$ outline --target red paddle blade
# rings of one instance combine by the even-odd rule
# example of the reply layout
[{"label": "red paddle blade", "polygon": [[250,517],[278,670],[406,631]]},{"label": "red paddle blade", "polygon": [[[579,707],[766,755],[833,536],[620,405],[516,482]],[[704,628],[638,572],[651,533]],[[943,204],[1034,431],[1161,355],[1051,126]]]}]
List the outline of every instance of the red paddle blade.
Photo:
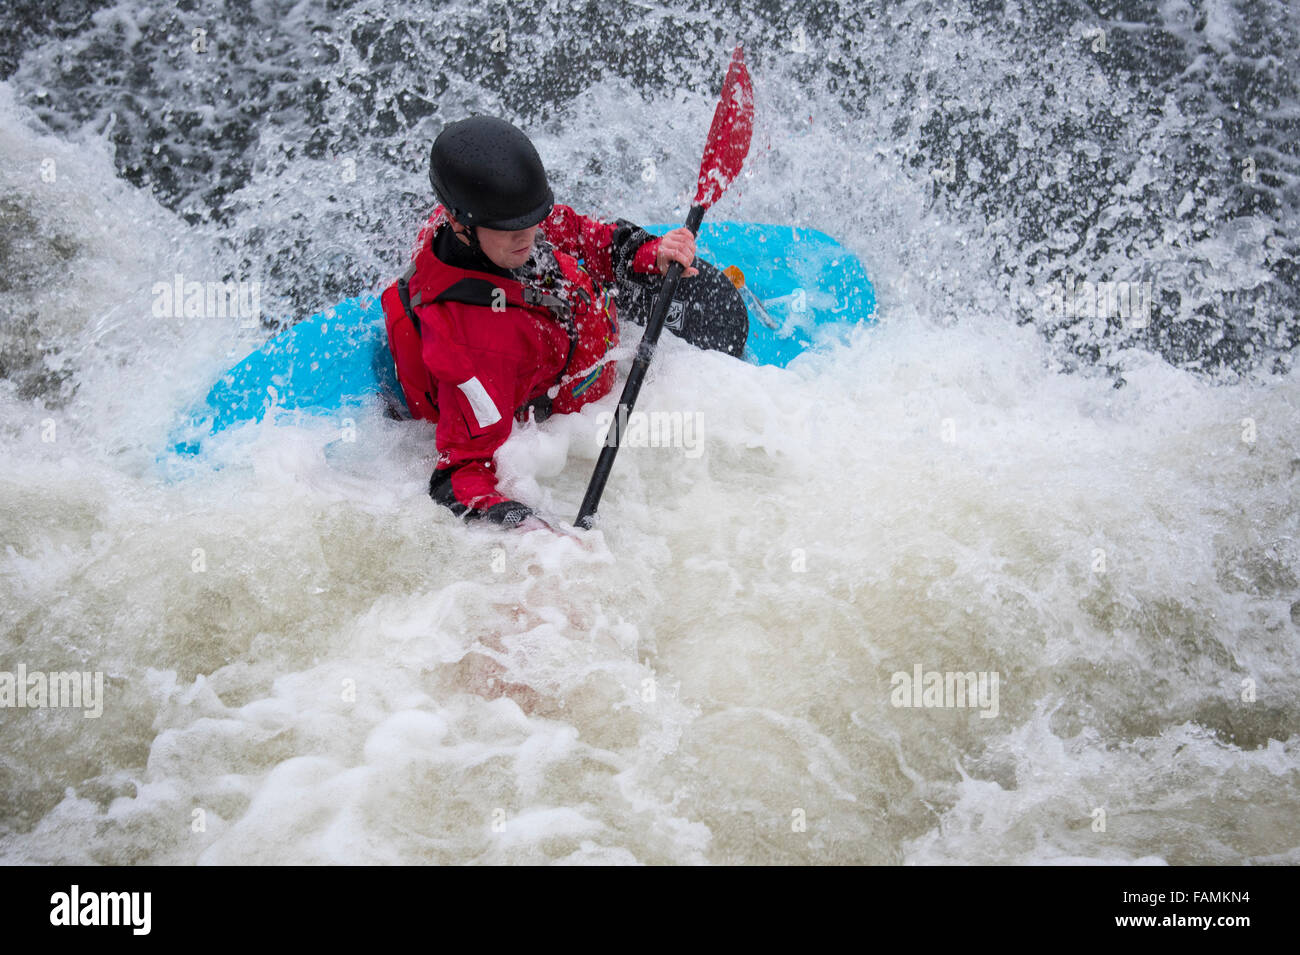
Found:
[{"label": "red paddle blade", "polygon": [[754,105],[752,83],[743,59],[742,47],[738,45],[733,53],[710,129],[699,176],[695,204],[708,208],[714,204],[739,173],[750,146],[753,128]]}]

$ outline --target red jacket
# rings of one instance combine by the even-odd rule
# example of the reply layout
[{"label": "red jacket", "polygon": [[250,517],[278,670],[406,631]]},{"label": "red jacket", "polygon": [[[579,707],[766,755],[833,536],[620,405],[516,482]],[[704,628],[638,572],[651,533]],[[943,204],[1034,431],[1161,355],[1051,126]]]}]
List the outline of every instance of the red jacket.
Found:
[{"label": "red jacket", "polygon": [[429,489],[434,498],[460,515],[474,516],[508,499],[497,491],[494,454],[510,435],[515,416],[525,421],[530,404],[543,413],[570,413],[610,392],[616,369],[604,356],[619,339],[615,308],[602,289],[627,271],[654,272],[658,241],[628,222],[604,223],[579,215],[567,206],[557,205],[541,225],[530,265],[511,274],[523,280],[449,265],[433,252],[440,230],[450,227],[442,207],[437,208],[420,234],[411,269],[382,294],[390,348],[407,404],[414,417],[436,421],[437,464]]}]

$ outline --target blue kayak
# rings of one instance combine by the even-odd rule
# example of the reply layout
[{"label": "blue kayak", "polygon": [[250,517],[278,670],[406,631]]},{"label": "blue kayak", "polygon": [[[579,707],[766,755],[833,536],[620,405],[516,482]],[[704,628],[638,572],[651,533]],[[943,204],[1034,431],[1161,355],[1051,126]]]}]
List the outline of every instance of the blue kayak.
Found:
[{"label": "blue kayak", "polygon": [[[244,422],[259,421],[273,410],[328,415],[361,404],[377,394],[400,395],[387,345],[383,311],[377,296],[363,295],[343,301],[284,330],[223,374],[168,444],[174,454],[197,455],[205,438]],[[819,327],[848,326],[874,321],[875,292],[860,261],[831,237],[817,230],[776,225],[730,222],[703,223],[697,239],[697,254],[721,268],[733,266],[743,273],[742,293],[750,318],[744,358],[751,363],[783,367],[812,346]],[[649,226],[649,231],[662,235],[674,225]]]}]

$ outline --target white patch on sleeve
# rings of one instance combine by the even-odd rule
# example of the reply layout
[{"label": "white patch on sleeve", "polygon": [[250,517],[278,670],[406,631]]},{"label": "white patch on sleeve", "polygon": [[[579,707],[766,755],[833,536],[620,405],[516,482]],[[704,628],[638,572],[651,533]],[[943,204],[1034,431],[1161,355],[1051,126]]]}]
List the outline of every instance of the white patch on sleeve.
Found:
[{"label": "white patch on sleeve", "polygon": [[476,376],[458,386],[469,402],[474,413],[479,427],[485,428],[494,424],[501,420],[501,415],[494,403]]}]

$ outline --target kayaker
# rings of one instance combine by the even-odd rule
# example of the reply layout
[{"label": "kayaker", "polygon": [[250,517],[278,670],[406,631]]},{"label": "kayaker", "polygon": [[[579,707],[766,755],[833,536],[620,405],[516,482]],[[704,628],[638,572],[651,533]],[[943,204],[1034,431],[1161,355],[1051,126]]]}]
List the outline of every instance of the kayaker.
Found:
[{"label": "kayaker", "polygon": [[420,234],[412,263],[404,275],[385,290],[382,297],[390,348],[408,410],[413,417],[435,421],[438,458],[428,489],[433,499],[463,518],[482,518],[507,527],[529,524],[533,509],[498,492],[494,454],[510,435],[514,421],[573,412],[611,391],[616,365],[606,357],[618,340],[617,315],[608,288],[615,283],[651,283],[675,261],[683,263],[685,277],[696,275],[694,235],[683,227],[656,238],[629,221],[602,222],[555,203],[539,153],[524,133],[504,120],[478,115],[444,127],[431,150],[430,181],[439,204]]}]

